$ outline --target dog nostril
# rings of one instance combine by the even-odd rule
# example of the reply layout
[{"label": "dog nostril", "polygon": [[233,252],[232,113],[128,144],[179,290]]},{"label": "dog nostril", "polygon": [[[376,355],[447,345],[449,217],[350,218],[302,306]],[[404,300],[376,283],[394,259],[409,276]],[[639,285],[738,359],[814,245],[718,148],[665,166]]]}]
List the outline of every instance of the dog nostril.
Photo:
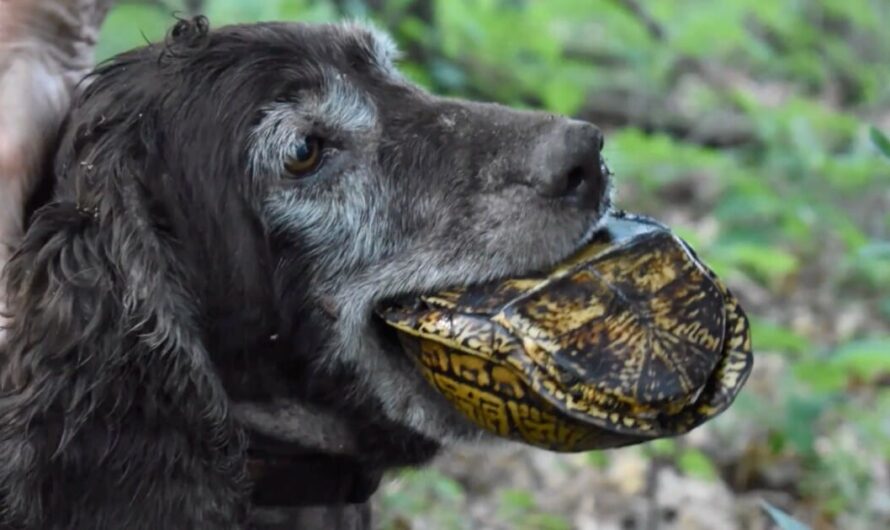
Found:
[{"label": "dog nostril", "polygon": [[564,199],[566,203],[585,208],[595,207],[601,204],[603,195],[608,186],[609,171],[605,168],[601,151],[604,145],[603,133],[591,124],[569,120],[555,129],[552,134],[544,138],[540,159],[534,159],[544,169],[536,183],[539,192],[543,197]]},{"label": "dog nostril", "polygon": [[576,191],[586,180],[584,167],[577,166],[572,169],[569,172],[566,179],[564,193],[566,195],[570,194]]},{"label": "dog nostril", "polygon": [[600,156],[581,164],[573,166],[565,175],[562,179],[556,179],[560,183],[559,187],[556,191],[556,196],[567,197],[574,197],[587,196],[595,192],[601,187],[600,183],[606,176]]}]

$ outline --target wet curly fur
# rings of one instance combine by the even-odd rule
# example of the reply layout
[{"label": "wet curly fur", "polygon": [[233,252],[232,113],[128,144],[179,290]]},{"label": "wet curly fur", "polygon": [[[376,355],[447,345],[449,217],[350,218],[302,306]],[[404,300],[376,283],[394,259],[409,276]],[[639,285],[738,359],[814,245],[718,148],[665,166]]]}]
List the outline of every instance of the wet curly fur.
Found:
[{"label": "wet curly fur", "polygon": [[[572,251],[601,217],[608,203],[604,176],[596,172],[601,141],[592,126],[552,116],[430,96],[397,75],[388,41],[374,31],[351,25],[313,26],[274,23],[207,30],[205,19],[178,23],[167,42],[123,54],[97,68],[64,125],[52,173],[37,196],[25,236],[6,272],[11,320],[0,372],[0,489],[6,523],[14,528],[243,529],[249,515],[251,485],[244,467],[251,435],[233,414],[233,401],[287,399],[312,403],[348,419],[354,424],[366,464],[380,469],[425,461],[442,442],[479,436],[437,395],[433,394],[373,320],[372,307],[385,298],[500,277],[549,265]],[[324,165],[313,175],[298,179],[281,169],[282,156],[309,134],[328,139]],[[592,152],[592,176],[580,185],[566,181],[565,174],[585,172]]]}]

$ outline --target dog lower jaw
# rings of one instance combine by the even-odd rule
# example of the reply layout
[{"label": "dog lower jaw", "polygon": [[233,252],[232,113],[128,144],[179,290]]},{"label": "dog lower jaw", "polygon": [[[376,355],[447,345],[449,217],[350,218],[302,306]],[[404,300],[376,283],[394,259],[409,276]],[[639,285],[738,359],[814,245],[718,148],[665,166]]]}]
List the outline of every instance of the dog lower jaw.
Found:
[{"label": "dog lower jaw", "polygon": [[[445,273],[428,265],[436,256],[424,256],[421,252],[414,261],[385,263],[369,269],[349,282],[338,285],[332,281],[318,283],[328,288],[321,293],[313,293],[316,300],[324,300],[329,307],[323,311],[333,320],[331,350],[323,357],[329,368],[348,366],[354,371],[362,393],[375,399],[386,419],[445,445],[495,439],[494,435],[474,424],[458,410],[423,377],[417,364],[397,341],[389,338],[377,328],[375,309],[379,302],[407,294],[446,288],[451,283],[466,282],[472,269],[461,270],[456,268]],[[549,267],[569,257],[588,242],[607,222],[612,206],[610,185],[587,229],[579,235],[574,245],[551,263],[538,263],[539,267]],[[477,278],[481,283],[509,276],[516,263],[511,267],[493,267],[491,277]],[[513,270],[512,275],[525,272]],[[528,270],[537,268],[529,263]]]},{"label": "dog lower jaw", "polygon": [[395,340],[388,340],[381,331],[379,322],[375,322],[374,309],[378,295],[374,289],[360,289],[352,288],[344,291],[352,294],[330,297],[336,306],[336,319],[331,328],[332,337],[327,354],[322,356],[319,369],[335,371],[347,367],[355,376],[356,390],[343,398],[362,406],[369,400],[377,406],[385,420],[403,426],[412,431],[444,445],[476,440],[483,436],[482,431],[474,426],[423,378],[416,364]]},{"label": "dog lower jaw", "polygon": [[384,339],[371,320],[367,322],[366,330],[359,345],[359,355],[364,358],[385,359],[386,369],[379,371],[361,374],[360,378],[364,387],[380,402],[383,414],[390,420],[446,446],[460,443],[475,442],[486,437],[487,433],[473,424],[464,416],[441,394],[436,391],[423,377],[415,361],[411,359],[397,342]]}]

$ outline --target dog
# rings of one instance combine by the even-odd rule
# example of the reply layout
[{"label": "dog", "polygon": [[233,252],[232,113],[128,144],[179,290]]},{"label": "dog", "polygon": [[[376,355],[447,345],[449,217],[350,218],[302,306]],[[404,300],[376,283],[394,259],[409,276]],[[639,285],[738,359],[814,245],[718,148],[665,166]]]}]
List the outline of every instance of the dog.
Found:
[{"label": "dog", "polygon": [[[348,426],[360,465],[372,477],[394,466],[423,464],[442,446],[485,437],[424,382],[414,364],[375,315],[375,308],[393,299],[540,270],[569,256],[597,230],[611,206],[610,179],[602,158],[603,135],[595,125],[546,113],[431,95],[399,74],[397,49],[383,32],[358,23],[316,25],[271,22],[209,29],[206,18],[178,21],[166,41],[123,53],[95,68],[62,127],[53,164],[30,204],[26,232],[5,272],[9,295],[8,343],[0,356],[0,491],[6,524],[13,528],[236,529],[248,526],[257,488],[249,469],[251,452],[264,448],[284,455],[291,445],[287,433],[314,430],[316,424],[283,416],[281,403],[298,404]],[[313,485],[313,476],[294,476],[292,482]]]}]

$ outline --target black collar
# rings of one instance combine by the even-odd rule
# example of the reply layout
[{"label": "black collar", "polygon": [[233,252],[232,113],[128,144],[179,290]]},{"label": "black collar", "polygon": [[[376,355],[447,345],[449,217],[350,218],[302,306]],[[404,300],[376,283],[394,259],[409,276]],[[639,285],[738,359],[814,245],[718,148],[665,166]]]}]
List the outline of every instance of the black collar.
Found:
[{"label": "black collar", "polygon": [[282,456],[263,454],[251,454],[248,458],[248,473],[253,482],[253,505],[264,507],[278,506],[286,507],[365,503],[377,489],[383,472],[369,469],[350,457],[321,453]]}]

